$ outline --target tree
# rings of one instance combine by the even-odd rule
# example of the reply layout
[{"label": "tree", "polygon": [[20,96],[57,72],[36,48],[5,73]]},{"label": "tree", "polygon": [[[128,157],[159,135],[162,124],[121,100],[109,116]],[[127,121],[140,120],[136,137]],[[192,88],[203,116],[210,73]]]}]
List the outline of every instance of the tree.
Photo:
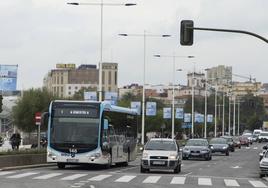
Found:
[{"label": "tree", "polygon": [[[23,92],[23,96],[18,100],[17,105],[13,107],[13,116],[15,125],[20,129],[26,132],[31,132],[35,130],[36,130],[35,119],[35,113],[38,112],[43,112],[48,111],[49,103],[50,105],[51,100],[55,99],[47,90],[37,89],[33,89],[33,88]],[[42,130],[46,130],[48,128],[46,127],[41,127]]]}]

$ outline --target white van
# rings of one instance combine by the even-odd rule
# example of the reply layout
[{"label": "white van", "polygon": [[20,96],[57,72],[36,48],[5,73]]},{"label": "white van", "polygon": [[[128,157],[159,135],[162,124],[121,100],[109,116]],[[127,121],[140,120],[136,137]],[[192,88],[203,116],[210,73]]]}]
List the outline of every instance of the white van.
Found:
[{"label": "white van", "polygon": [[253,134],[254,135],[259,136],[262,131],[263,130],[258,129],[254,129]]}]

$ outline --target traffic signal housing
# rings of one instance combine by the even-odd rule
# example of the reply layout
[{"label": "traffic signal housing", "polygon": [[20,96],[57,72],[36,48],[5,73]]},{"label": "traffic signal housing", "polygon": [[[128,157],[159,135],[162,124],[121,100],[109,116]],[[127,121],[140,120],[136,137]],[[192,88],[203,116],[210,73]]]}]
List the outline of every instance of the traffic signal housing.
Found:
[{"label": "traffic signal housing", "polygon": [[3,97],[4,96],[0,95],[0,114],[2,112],[3,108]]},{"label": "traffic signal housing", "polygon": [[182,20],[181,22],[180,39],[180,44],[184,46],[189,46],[193,45],[193,30],[194,24],[193,20]]}]

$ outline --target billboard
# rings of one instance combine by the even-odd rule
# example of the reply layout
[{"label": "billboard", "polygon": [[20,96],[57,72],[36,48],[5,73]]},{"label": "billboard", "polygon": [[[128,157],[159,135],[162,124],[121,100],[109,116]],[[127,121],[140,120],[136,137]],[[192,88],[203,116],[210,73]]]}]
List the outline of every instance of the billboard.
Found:
[{"label": "billboard", "polygon": [[97,101],[97,93],[95,92],[86,92],[85,90],[84,95],[84,100],[87,101]]},{"label": "billboard", "polygon": [[176,108],[175,117],[177,119],[183,119],[184,115],[184,111],[183,108]]},{"label": "billboard", "polygon": [[156,114],[156,102],[147,102],[146,105],[146,115],[149,116],[155,116]]},{"label": "billboard", "polygon": [[212,123],[213,121],[213,115],[212,114],[208,114],[207,117],[207,122]]},{"label": "billboard", "polygon": [[166,119],[171,119],[171,108],[163,108],[163,118]]},{"label": "billboard", "polygon": [[136,109],[138,113],[139,116],[141,113],[141,102],[136,101],[132,101],[131,104],[131,109]]},{"label": "billboard", "polygon": [[18,65],[0,65],[0,90],[3,91],[16,91],[17,85],[17,73]]},{"label": "billboard", "polygon": [[117,102],[118,96],[117,92],[105,92],[105,101],[111,101],[109,102],[113,105],[117,105]]},{"label": "billboard", "polygon": [[191,113],[184,113],[184,121],[185,123],[190,122],[191,122]]}]

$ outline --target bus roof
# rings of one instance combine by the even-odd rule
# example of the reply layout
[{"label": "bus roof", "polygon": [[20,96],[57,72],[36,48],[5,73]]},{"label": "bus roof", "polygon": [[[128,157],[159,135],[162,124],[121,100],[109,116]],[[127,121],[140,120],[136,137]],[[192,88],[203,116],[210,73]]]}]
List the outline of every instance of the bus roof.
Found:
[{"label": "bus roof", "polygon": [[132,109],[123,107],[116,106],[114,105],[110,105],[112,104],[108,101],[104,101],[100,102],[96,101],[86,101],[70,100],[55,100],[51,102],[64,103],[90,103],[99,104],[101,103],[102,108],[103,106],[104,111],[108,111],[119,112],[126,113],[134,115],[138,115],[138,113],[136,109]]}]

